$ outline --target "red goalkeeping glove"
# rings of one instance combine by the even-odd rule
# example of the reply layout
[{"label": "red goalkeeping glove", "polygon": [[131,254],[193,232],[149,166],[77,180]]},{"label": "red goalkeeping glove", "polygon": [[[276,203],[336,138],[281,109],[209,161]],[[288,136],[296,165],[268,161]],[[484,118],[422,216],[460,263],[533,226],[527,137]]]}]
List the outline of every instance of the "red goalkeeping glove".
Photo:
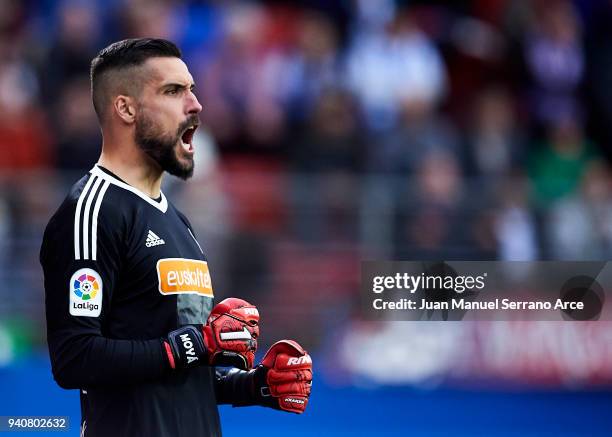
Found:
[{"label": "red goalkeeping glove", "polygon": [[299,414],[303,413],[308,403],[312,384],[312,361],[310,356],[297,342],[290,340],[281,340],[272,345],[265,355],[261,363],[254,371],[256,388],[260,392],[256,394],[261,405],[281,410]]},{"label": "red goalkeeping glove", "polygon": [[192,367],[204,364],[215,366],[231,366],[246,370],[252,369],[259,333],[259,314],[257,308],[244,300],[236,298],[227,298],[215,306],[208,317],[207,324],[200,329],[192,325],[184,326],[170,333],[164,341],[164,345],[170,366],[174,369]]},{"label": "red goalkeeping glove", "polygon": [[227,298],[214,307],[208,318],[207,324],[203,328],[206,344],[209,351],[209,361],[211,365],[236,367],[245,370],[249,370],[253,368],[255,353],[257,349],[257,339],[259,335],[259,313],[256,307],[241,299],[233,298]]}]

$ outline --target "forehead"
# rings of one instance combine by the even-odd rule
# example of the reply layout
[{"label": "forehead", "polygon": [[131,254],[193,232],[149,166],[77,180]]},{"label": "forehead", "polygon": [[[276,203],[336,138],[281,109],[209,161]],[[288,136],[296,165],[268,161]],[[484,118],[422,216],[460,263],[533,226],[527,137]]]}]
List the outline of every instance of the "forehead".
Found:
[{"label": "forehead", "polygon": [[146,80],[147,84],[156,87],[162,86],[166,84],[173,83],[181,84],[185,85],[193,83],[193,79],[186,65],[181,59],[173,57],[155,57],[147,60],[144,64],[148,74]]}]

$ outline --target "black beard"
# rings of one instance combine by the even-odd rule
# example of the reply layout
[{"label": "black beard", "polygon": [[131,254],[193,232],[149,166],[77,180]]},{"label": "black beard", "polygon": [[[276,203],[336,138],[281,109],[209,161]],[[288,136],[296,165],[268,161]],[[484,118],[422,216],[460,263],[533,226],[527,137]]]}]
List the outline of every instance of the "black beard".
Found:
[{"label": "black beard", "polygon": [[191,115],[187,120],[180,124],[175,135],[159,133],[156,125],[151,119],[141,114],[136,121],[135,140],[136,144],[152,159],[159,165],[162,170],[182,179],[186,180],[192,177],[194,169],[194,162],[192,158],[188,159],[186,164],[180,161],[175,150],[178,142],[181,141],[181,135],[188,126],[199,123],[197,115]]}]

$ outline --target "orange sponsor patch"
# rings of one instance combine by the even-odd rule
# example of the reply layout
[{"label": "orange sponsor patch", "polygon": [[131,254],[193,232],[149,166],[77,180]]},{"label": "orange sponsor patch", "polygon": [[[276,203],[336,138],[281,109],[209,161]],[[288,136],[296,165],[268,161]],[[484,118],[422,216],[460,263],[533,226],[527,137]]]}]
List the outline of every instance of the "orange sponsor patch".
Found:
[{"label": "orange sponsor patch", "polygon": [[185,293],[198,294],[213,297],[212,284],[207,262],[203,261],[179,258],[169,258],[165,259],[160,259],[157,263],[157,271],[160,293],[165,295],[170,294]]}]

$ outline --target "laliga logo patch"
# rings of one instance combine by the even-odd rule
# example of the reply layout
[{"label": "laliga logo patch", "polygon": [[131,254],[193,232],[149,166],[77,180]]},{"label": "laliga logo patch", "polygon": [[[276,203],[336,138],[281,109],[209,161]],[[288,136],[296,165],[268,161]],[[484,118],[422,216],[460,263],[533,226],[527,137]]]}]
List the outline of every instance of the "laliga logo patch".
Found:
[{"label": "laliga logo patch", "polygon": [[102,304],[103,286],[101,276],[95,271],[88,268],[83,268],[75,272],[72,276],[69,282],[69,291],[70,295],[69,304],[69,313],[74,316],[98,317],[100,315]]}]

